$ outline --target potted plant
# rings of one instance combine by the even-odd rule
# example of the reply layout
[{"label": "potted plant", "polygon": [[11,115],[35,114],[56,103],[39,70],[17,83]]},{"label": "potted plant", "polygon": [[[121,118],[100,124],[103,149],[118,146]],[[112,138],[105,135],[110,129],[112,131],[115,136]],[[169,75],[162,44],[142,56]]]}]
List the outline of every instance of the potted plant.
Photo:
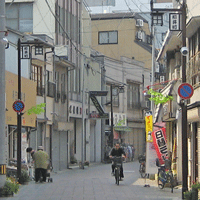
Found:
[{"label": "potted plant", "polygon": [[30,180],[30,178],[28,174],[27,170],[22,169],[21,172],[20,183],[26,185],[27,185]]},{"label": "potted plant", "polygon": [[6,178],[6,181],[3,187],[1,188],[0,189],[0,196],[3,197],[7,197],[12,196],[15,194],[13,193],[18,193],[19,189],[19,185],[20,185],[16,180],[14,177],[10,177]]},{"label": "potted plant", "polygon": [[191,190],[184,193],[185,198],[188,200],[194,200],[198,199],[198,191],[200,188],[200,183],[194,183],[191,188],[193,188]]},{"label": "potted plant", "polygon": [[75,156],[71,156],[70,162],[72,163],[70,164],[74,164],[77,163],[77,158],[76,160]]}]

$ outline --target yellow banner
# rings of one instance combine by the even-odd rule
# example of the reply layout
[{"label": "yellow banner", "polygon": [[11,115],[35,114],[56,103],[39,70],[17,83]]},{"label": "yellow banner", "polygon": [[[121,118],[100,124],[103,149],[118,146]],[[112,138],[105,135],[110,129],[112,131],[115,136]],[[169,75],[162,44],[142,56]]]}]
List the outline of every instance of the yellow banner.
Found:
[{"label": "yellow banner", "polygon": [[153,139],[151,134],[153,130],[153,120],[152,115],[147,116],[145,118],[146,132],[146,142],[153,142]]}]

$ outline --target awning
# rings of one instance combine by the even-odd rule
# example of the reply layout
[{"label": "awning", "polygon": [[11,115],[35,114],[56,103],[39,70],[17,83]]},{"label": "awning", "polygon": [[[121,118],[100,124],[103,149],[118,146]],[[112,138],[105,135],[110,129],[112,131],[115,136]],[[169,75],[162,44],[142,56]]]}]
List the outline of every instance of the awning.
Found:
[{"label": "awning", "polygon": [[[162,89],[160,93],[161,93],[165,96],[167,96],[171,94],[174,84],[176,81],[177,80],[173,80],[171,81]],[[161,108],[161,104],[159,104],[155,106],[153,120],[153,124],[155,124],[157,122]]]},{"label": "awning", "polygon": [[176,47],[181,45],[181,41],[182,42],[180,37],[177,34],[180,32],[178,31],[168,31],[165,38],[161,48],[156,59],[156,61],[158,61],[165,56],[165,55],[167,51],[173,51]]},{"label": "awning", "polygon": [[117,132],[118,131],[131,132],[131,128],[130,128],[126,126],[114,126],[114,128]]},{"label": "awning", "polygon": [[194,34],[198,29],[200,26],[200,16],[194,16],[196,17],[192,17],[187,24],[186,28],[187,32],[186,34],[187,38],[190,38],[193,34],[194,36]]},{"label": "awning", "polygon": [[195,122],[200,121],[200,101],[197,101],[193,103],[188,105],[187,108],[187,116],[188,122]]}]

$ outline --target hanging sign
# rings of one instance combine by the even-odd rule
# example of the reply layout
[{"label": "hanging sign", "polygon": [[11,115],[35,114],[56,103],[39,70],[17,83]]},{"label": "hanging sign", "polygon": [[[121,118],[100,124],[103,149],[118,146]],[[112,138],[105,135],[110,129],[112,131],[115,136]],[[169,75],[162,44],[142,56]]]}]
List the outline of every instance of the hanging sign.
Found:
[{"label": "hanging sign", "polygon": [[162,128],[158,130],[157,130],[152,133],[153,141],[156,151],[157,155],[161,165],[165,163],[165,161],[168,157],[167,145],[166,134],[166,128]]},{"label": "hanging sign", "polygon": [[146,142],[153,142],[153,139],[151,133],[152,135],[153,127],[153,122],[152,115],[147,115],[149,116],[145,116],[145,120],[146,130]]}]

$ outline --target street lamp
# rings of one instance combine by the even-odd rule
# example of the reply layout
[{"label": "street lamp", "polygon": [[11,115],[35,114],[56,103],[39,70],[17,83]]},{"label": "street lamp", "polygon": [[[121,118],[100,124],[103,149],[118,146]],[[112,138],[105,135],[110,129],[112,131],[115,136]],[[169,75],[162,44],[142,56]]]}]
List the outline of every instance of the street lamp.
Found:
[{"label": "street lamp", "polygon": [[106,105],[110,104],[111,106],[111,146],[115,146],[113,144],[114,137],[113,136],[113,130],[114,126],[113,119],[113,94],[114,96],[113,91],[113,87],[114,85],[115,89],[117,89],[115,93],[115,97],[116,96],[120,93],[124,93],[124,86],[117,86],[113,84],[111,84],[110,87],[110,101],[105,104]]}]

